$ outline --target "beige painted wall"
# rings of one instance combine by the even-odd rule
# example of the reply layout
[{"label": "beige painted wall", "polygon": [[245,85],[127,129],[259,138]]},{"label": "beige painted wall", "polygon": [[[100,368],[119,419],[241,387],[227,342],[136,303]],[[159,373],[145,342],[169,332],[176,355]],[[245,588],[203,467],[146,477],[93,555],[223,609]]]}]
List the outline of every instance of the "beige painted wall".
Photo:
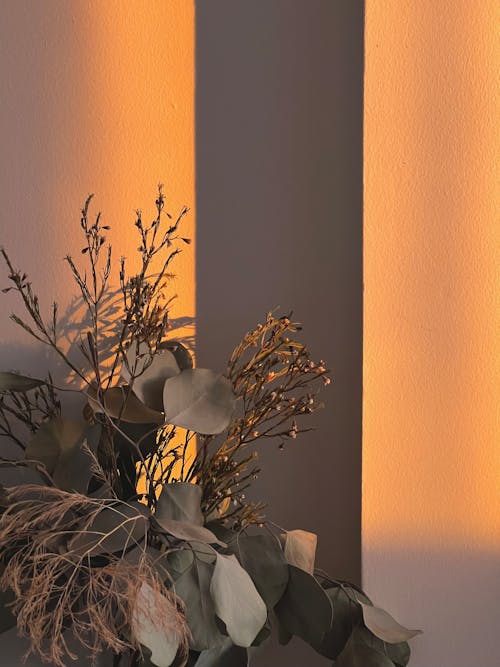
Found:
[{"label": "beige painted wall", "polygon": [[[137,247],[132,224],[136,208],[142,208],[146,218],[153,214],[157,183],[163,182],[172,213],[185,204],[193,207],[185,235],[194,237],[194,3],[190,0],[99,0],[43,0],[3,0],[0,4],[0,124],[2,153],[0,161],[0,243],[8,249],[16,263],[29,271],[46,307],[56,297],[64,310],[75,291],[61,258],[69,252],[80,258],[79,211],[89,191],[96,193],[96,203],[113,229],[111,233],[118,254],[132,255]],[[6,317],[15,303],[10,295],[2,295],[0,325],[0,367],[36,372],[46,372],[49,361]],[[194,249],[192,245],[177,262],[177,271],[183,278],[174,287],[180,298],[174,316],[194,316]],[[21,665],[19,646],[10,632],[8,638],[0,637],[0,665],[8,667]],[[4,271],[0,269],[0,287],[6,284]]]},{"label": "beige painted wall", "polygon": [[499,6],[494,0],[368,1],[366,10],[364,301],[363,561],[363,583],[373,597],[411,627],[421,627],[425,634],[415,640],[412,667],[495,667],[498,663],[500,584],[500,478],[498,390],[500,384],[498,250],[500,241],[498,179],[499,133],[498,44]]},{"label": "beige painted wall", "polygon": [[[190,0],[132,0],[128,1],[58,0],[4,0],[0,5],[0,84],[2,92],[0,123],[2,151],[0,189],[2,208],[0,215],[0,243],[8,249],[18,265],[26,267],[48,305],[54,296],[64,305],[75,291],[61,260],[68,251],[78,257],[81,246],[79,222],[81,206],[89,192],[95,192],[95,207],[112,227],[111,238],[116,244],[116,254],[133,255],[137,246],[133,223],[136,208],[141,208],[146,218],[153,214],[157,184],[163,182],[171,211],[176,213],[184,203],[192,208],[185,235],[194,237],[194,3]],[[183,278],[174,286],[180,297],[178,314],[194,316],[194,249],[192,245],[178,260],[177,271]],[[5,316],[0,319],[0,343],[24,347],[25,340]],[[2,301],[3,309],[9,309],[13,302],[8,297]]]}]

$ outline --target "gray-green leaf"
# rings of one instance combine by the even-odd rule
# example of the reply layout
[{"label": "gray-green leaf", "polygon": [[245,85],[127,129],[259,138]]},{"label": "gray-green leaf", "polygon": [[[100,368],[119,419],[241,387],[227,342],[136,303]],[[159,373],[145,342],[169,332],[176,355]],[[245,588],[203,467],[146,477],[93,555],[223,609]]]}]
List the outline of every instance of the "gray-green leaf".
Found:
[{"label": "gray-green leaf", "polygon": [[44,464],[57,486],[63,490],[86,493],[88,485],[93,473],[93,464],[92,453],[96,453],[101,430],[99,425],[89,426],[83,423],[56,417],[41,426],[27,447],[25,453],[26,459],[39,461]]},{"label": "gray-green leaf", "polygon": [[201,653],[196,663],[196,667],[248,667],[249,663],[249,658],[247,650],[245,648],[233,645],[230,640],[226,640],[222,645],[213,649],[204,651]]},{"label": "gray-green leaf", "polygon": [[284,630],[293,635],[298,636],[311,645],[319,645],[325,633],[330,629],[332,621],[332,608],[331,601],[315,578],[300,568],[289,565],[290,577],[288,585],[284,595],[275,607],[276,614]]},{"label": "gray-green leaf", "polygon": [[344,587],[340,586],[335,586],[324,591],[331,601],[333,608],[333,621],[331,626],[328,630],[320,639],[319,643],[312,643],[313,648],[322,655],[331,659],[336,659],[345,646],[352,632],[352,628],[361,622],[361,613],[359,608],[350,598]]},{"label": "gray-green leaf", "polygon": [[[150,661],[158,667],[169,667],[174,661],[178,651],[180,639],[175,629],[177,624],[176,619],[177,610],[169,600],[150,587],[147,583],[143,583],[140,589],[133,609],[132,628],[135,636],[139,642],[151,651]],[[172,627],[169,632],[164,631],[166,626]]]},{"label": "gray-green leaf", "polygon": [[208,528],[191,523],[169,519],[161,519],[157,517],[157,522],[165,532],[182,541],[197,541],[209,544],[217,544],[223,547],[228,546],[223,542],[221,542]]},{"label": "gray-green leaf", "polygon": [[66,419],[59,417],[54,417],[49,421],[41,425],[27,446],[25,454],[26,459],[39,461],[43,463],[50,474],[52,474],[63,452],[74,448],[81,439],[84,433],[86,427],[85,423]]},{"label": "gray-green leaf", "polygon": [[286,531],[285,540],[284,553],[286,559],[290,564],[302,569],[310,574],[314,573],[315,558],[317,543],[317,536],[313,533],[301,530]]},{"label": "gray-green leaf", "polygon": [[158,521],[167,520],[181,521],[194,524],[199,526],[203,525],[204,520],[201,508],[202,490],[200,486],[185,482],[164,484],[158,500],[155,516]]},{"label": "gray-green leaf", "polygon": [[152,423],[161,424],[163,421],[163,416],[161,412],[154,410],[150,408],[140,401],[138,397],[127,387],[121,386],[115,386],[105,391],[102,403],[98,401],[95,390],[88,390],[87,395],[88,401],[90,406],[95,413],[101,413],[105,412],[111,418],[133,423]]},{"label": "gray-green leaf", "polygon": [[46,384],[43,380],[32,378],[11,372],[0,372],[0,393],[9,391],[16,392],[25,392],[39,386]]},{"label": "gray-green leaf", "polygon": [[166,422],[203,434],[218,434],[227,428],[235,408],[235,398],[230,381],[222,375],[208,369],[195,368],[183,371],[178,375],[169,379],[165,383],[163,395],[165,418]]},{"label": "gray-green leaf", "polygon": [[215,567],[210,589],[217,615],[225,624],[229,635],[235,645],[249,648],[267,620],[267,609],[248,573],[243,569],[234,555],[228,556],[217,554]]},{"label": "gray-green leaf", "polygon": [[138,398],[146,405],[154,410],[162,412],[163,408],[163,388],[166,380],[180,373],[180,369],[173,352],[167,349],[157,349],[152,355],[146,343],[137,344],[133,343],[127,351],[126,357],[127,363],[122,366],[121,375],[129,384],[134,374],[133,389]]},{"label": "gray-green leaf", "polygon": [[210,592],[210,585],[214,568],[204,560],[195,557],[191,566],[175,579],[175,592],[184,602],[186,606],[186,618],[192,635],[191,648],[198,651],[214,648],[222,643],[224,639],[217,626],[214,604]]},{"label": "gray-green leaf", "polygon": [[359,603],[362,609],[364,622],[367,628],[376,636],[389,643],[398,643],[407,641],[417,635],[423,632],[420,630],[412,630],[405,627],[398,623],[389,613],[382,609],[360,602]]},{"label": "gray-green leaf", "polygon": [[335,667],[394,667],[394,664],[389,657],[370,647],[363,643],[357,643],[355,634],[353,634],[347,643],[345,647],[335,662]]},{"label": "gray-green leaf", "polygon": [[181,371],[193,368],[193,358],[190,352],[187,347],[178,341],[167,341],[161,346],[172,352]]},{"label": "gray-green leaf", "polygon": [[98,513],[88,528],[76,534],[70,541],[68,545],[68,550],[80,556],[93,556],[118,553],[123,554],[126,550],[135,546],[145,539],[149,525],[148,515],[149,511],[146,506],[135,502],[125,503],[121,501],[110,505]]},{"label": "gray-green leaf", "polygon": [[289,577],[289,570],[281,546],[276,538],[267,534],[260,534],[256,535],[240,535],[231,546],[236,550],[241,564],[249,574],[259,593],[264,600],[268,609],[272,609],[285,592]]}]

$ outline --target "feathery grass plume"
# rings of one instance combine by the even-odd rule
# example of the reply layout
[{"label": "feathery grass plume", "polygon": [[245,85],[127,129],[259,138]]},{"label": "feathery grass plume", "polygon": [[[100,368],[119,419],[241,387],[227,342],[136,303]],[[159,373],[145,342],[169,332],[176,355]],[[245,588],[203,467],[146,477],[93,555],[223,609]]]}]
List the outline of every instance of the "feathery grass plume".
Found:
[{"label": "feathery grass plume", "polygon": [[[19,633],[30,640],[29,653],[36,653],[43,660],[60,667],[65,667],[64,658],[77,659],[68,644],[65,632],[70,632],[82,646],[88,650],[92,659],[106,649],[118,654],[133,654],[141,650],[134,623],[139,592],[146,586],[152,601],[149,606],[161,611],[153,620],[159,632],[175,637],[179,644],[179,655],[186,657],[189,635],[181,602],[162,580],[145,550],[136,562],[129,562],[124,554],[109,554],[98,551],[99,543],[94,541],[88,549],[71,549],[71,542],[76,537],[92,533],[92,524],[101,511],[112,509],[112,502],[36,485],[24,485],[5,490],[2,495],[3,513],[0,518],[0,559],[5,566],[0,585],[3,590],[11,589],[16,596],[11,608],[16,616]],[[109,534],[102,533],[101,541],[103,549],[112,532],[125,528],[130,518],[124,517],[123,522]]]}]

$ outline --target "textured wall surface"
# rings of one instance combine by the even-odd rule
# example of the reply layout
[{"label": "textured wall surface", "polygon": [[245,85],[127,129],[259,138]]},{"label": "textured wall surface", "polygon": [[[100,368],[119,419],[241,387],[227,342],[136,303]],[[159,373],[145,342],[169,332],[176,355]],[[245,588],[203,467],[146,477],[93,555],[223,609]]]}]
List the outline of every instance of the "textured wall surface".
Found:
[{"label": "textured wall surface", "polygon": [[[0,162],[0,243],[8,249],[17,264],[28,270],[40,292],[44,308],[55,298],[59,299],[63,314],[75,289],[61,260],[68,251],[80,258],[79,211],[88,193],[96,192],[96,206],[102,209],[105,221],[113,226],[111,237],[116,244],[117,255],[134,255],[137,244],[133,224],[135,209],[142,207],[146,221],[153,214],[157,183],[163,182],[169,199],[168,209],[174,213],[184,204],[194,207],[194,3],[190,0],[133,0],[121,1],[3,0],[0,4],[0,123],[2,154]],[[11,295],[1,295],[0,342],[0,367],[44,373],[50,360],[8,321],[7,314],[15,305]],[[182,278],[174,287],[180,298],[173,316],[194,316],[194,251],[192,246],[179,259],[176,270]],[[19,646],[12,636],[0,638],[0,664],[4,667],[18,667],[21,663]],[[194,209],[185,235],[194,235]],[[0,287],[6,285],[5,274],[0,268]]]},{"label": "textured wall surface", "polygon": [[[89,193],[95,192],[95,209],[102,209],[105,220],[112,226],[111,238],[116,242],[116,253],[132,257],[138,244],[133,223],[136,208],[141,208],[146,219],[153,215],[157,184],[164,183],[170,211],[175,212],[184,204],[194,208],[194,4],[189,0],[143,0],[95,2],[91,0],[31,2],[30,0],[0,2],[0,83],[1,87],[0,124],[2,148],[0,191],[2,206],[0,216],[1,244],[7,248],[18,264],[28,268],[35,284],[42,285],[42,296],[47,303],[54,297],[66,304],[74,289],[61,261],[68,251],[78,257],[81,246],[79,222],[81,206]],[[179,315],[194,315],[194,249],[190,249],[179,258],[177,269],[183,280],[174,287],[180,293]],[[0,334],[3,346],[7,342],[22,345],[18,331],[1,317]],[[194,210],[186,233],[194,236]],[[8,296],[2,306],[8,310],[13,304]]]},{"label": "textured wall surface", "polygon": [[[318,564],[335,576],[360,580],[360,501],[362,341],[362,159],[363,2],[321,0],[270,0],[261,3],[244,0],[200,0],[197,4],[196,110],[197,234],[197,340],[199,364],[223,369],[230,351],[246,331],[264,318],[267,310],[280,306],[283,313],[291,309],[304,326],[303,337],[315,357],[326,359],[332,370],[333,384],[322,394],[327,407],[314,415],[315,432],[304,434],[281,453],[269,443],[261,448],[262,475],[251,493],[269,504],[269,517],[283,527],[308,529],[318,533]],[[264,667],[310,667],[329,664],[298,640],[285,649],[264,651],[255,664]]]},{"label": "textured wall surface", "polygon": [[492,0],[367,2],[366,23],[365,129],[365,226],[363,502],[363,580],[373,597],[411,627],[421,627],[426,634],[414,640],[413,667],[495,667],[498,663],[500,584],[499,450],[500,432],[496,397],[500,381],[499,353],[498,250],[500,238],[497,161],[499,152],[498,117],[498,4]]}]

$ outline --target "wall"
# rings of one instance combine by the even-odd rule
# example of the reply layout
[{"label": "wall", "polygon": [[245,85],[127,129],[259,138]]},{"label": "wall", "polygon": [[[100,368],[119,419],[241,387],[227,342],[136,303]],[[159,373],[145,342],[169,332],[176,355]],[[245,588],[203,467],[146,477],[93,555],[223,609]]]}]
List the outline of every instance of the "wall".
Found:
[{"label": "wall", "polygon": [[499,317],[498,288],[498,183],[494,167],[498,158],[498,3],[491,1],[370,1],[366,10],[364,318],[363,543],[363,581],[373,597],[411,627],[421,627],[426,633],[414,641],[413,667],[493,667],[498,664],[498,610],[500,601],[499,424],[496,397],[500,380],[498,346]]},{"label": "wall", "polygon": [[[223,368],[233,347],[271,308],[291,309],[304,326],[303,337],[314,356],[326,359],[332,370],[333,383],[323,396],[327,407],[314,416],[316,429],[280,454],[276,446],[261,448],[262,475],[252,494],[270,504],[268,515],[281,526],[308,529],[319,533],[318,563],[336,576],[360,580],[360,504],[362,324],[362,158],[363,2],[322,0],[249,2],[245,0],[201,0],[197,3],[196,104],[197,257],[197,348],[199,365]],[[265,651],[256,665],[300,667],[328,663],[296,641],[287,649]]]},{"label": "wall", "polygon": [[[184,204],[193,207],[185,235],[194,237],[194,4],[189,0],[137,0],[117,1],[13,0],[0,3],[0,119],[2,154],[0,165],[0,243],[8,249],[17,265],[27,269],[41,294],[44,308],[55,298],[60,302],[63,315],[75,290],[61,259],[68,252],[80,258],[79,211],[88,193],[96,192],[96,205],[113,228],[111,234],[118,255],[133,255],[137,246],[133,224],[135,208],[142,208],[146,219],[153,214],[157,183],[163,181],[170,211],[174,213]],[[8,314],[15,304],[9,295],[2,295],[2,316],[0,320],[0,367],[44,373],[50,360],[8,321]],[[180,257],[176,269],[183,279],[173,287],[180,296],[173,317],[194,316],[194,246]],[[1,664],[10,667],[21,664],[19,647],[12,632],[10,638],[0,637]],[[0,286],[6,285],[5,272],[0,271]]]}]

